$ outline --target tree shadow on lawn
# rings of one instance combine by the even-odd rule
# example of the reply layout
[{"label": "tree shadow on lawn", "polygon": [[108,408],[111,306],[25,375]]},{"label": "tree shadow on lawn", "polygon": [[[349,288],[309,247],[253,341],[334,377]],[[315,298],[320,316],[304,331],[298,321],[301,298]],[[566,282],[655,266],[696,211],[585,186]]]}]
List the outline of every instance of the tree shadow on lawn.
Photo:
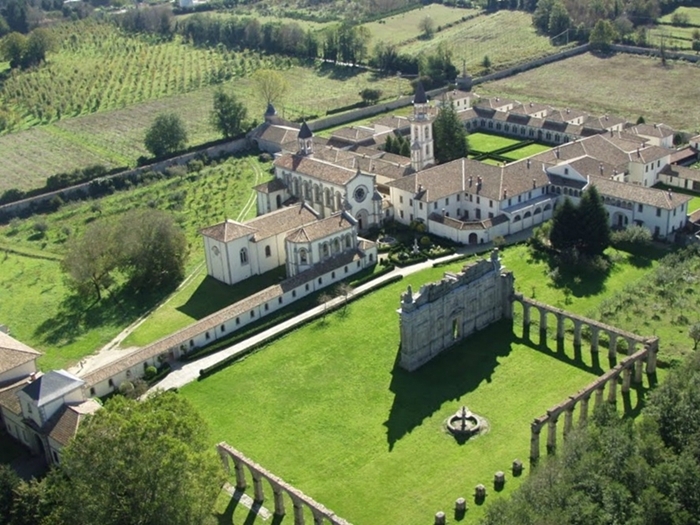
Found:
[{"label": "tree shadow on lawn", "polygon": [[423,420],[439,409],[445,401],[458,399],[467,393],[474,391],[484,380],[490,381],[499,359],[509,354],[512,346],[516,341],[510,321],[500,321],[460,342],[434,359],[413,372],[409,372],[399,367],[399,354],[394,365],[390,389],[395,395],[388,419],[385,423],[387,430],[387,438],[390,452],[397,441],[422,424]]},{"label": "tree shadow on lawn", "polygon": [[330,79],[344,81],[355,77],[366,72],[364,68],[348,66],[340,66],[329,62],[325,62],[316,68],[316,74],[321,77],[326,77]]},{"label": "tree shadow on lawn", "polygon": [[252,295],[278,282],[284,278],[285,267],[283,266],[260,275],[256,275],[232,285],[227,285],[207,275],[186,303],[175,309],[190,317],[198,320]]},{"label": "tree shadow on lawn", "polygon": [[57,314],[41,323],[35,330],[35,336],[45,343],[54,346],[62,346],[70,344],[90,330],[104,326],[113,326],[120,327],[128,325],[151,308],[169,294],[173,290],[164,288],[152,293],[137,293],[127,287],[123,287],[112,293],[105,294],[100,302],[88,301],[75,294],[66,297],[59,306],[59,310]]}]

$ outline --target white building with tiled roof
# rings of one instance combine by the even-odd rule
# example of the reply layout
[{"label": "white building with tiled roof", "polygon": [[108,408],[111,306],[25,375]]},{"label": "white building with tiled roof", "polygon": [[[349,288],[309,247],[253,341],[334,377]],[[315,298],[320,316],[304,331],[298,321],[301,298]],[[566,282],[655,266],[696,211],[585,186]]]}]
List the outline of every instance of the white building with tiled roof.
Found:
[{"label": "white building with tiled roof", "polygon": [[36,360],[41,354],[35,350],[15,339],[5,332],[0,331],[0,387],[13,383],[21,379],[29,376],[37,371]]}]

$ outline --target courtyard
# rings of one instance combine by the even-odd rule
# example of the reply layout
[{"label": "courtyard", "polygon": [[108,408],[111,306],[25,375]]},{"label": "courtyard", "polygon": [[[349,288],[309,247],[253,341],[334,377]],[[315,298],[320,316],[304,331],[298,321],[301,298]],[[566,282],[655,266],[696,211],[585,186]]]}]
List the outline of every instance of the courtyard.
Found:
[{"label": "courtyard", "polygon": [[[489,490],[486,502],[501,495],[493,491],[492,476],[497,469],[508,472],[505,495],[520,483],[508,473],[511,463],[516,457],[528,462],[530,421],[589,382],[603,370],[593,368],[588,351],[576,359],[571,341],[559,352],[553,339],[546,348],[520,339],[518,320],[514,329],[503,321],[468,339],[415,372],[408,373],[395,367],[399,343],[398,308],[400,295],[410,283],[415,291],[422,283],[439,279],[445,271],[457,271],[463,263],[427,270],[378,291],[288,335],[213,376],[180,390],[201,412],[213,428],[212,444],[225,441],[352,523],[427,523],[437,510],[445,510],[450,518],[455,498],[462,496],[470,502],[466,520],[474,524],[484,508],[473,503],[474,486],[482,482]],[[463,404],[487,420],[490,431],[460,445],[443,430],[443,422]],[[236,500],[222,496],[219,508],[221,523],[256,522],[256,516]],[[606,291],[612,293],[619,283],[615,277]],[[270,489],[265,507],[272,508]],[[633,394],[632,407],[638,404],[637,394]],[[580,297],[584,309],[589,297]],[[282,522],[292,522],[291,512]],[[538,296],[551,295],[542,289]]]}]

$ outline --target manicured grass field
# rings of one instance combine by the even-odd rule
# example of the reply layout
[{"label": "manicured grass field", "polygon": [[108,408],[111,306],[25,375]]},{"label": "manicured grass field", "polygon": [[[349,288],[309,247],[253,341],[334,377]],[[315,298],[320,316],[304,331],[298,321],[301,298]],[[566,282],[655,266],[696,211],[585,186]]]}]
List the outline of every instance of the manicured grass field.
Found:
[{"label": "manicured grass field", "polygon": [[[470,501],[469,523],[482,516],[482,508],[473,504],[471,496],[476,483],[490,485],[495,470],[508,470],[512,460],[529,454],[529,421],[594,378],[586,359],[571,365],[571,348],[567,355],[531,348],[512,336],[508,323],[500,323],[461,344],[411,375],[395,367],[399,339],[396,306],[408,283],[416,289],[421,283],[438,279],[447,268],[428,270],[378,291],[350,305],[347,312],[331,314],[326,322],[315,322],[288,335],[248,358],[202,381],[185,386],[180,392],[194,403],[213,430],[212,444],[223,439],[353,523],[390,523],[417,524],[429,522],[437,510],[450,511],[456,497],[463,496]],[[443,421],[463,404],[489,420],[490,432],[460,446],[442,430]],[[233,513],[234,522],[244,521],[248,510],[238,506]],[[505,495],[520,483],[509,476]],[[489,489],[489,499],[502,497]]]},{"label": "manicured grass field", "polygon": [[697,210],[700,209],[700,197],[693,197],[693,198],[688,204],[688,213],[692,213]]},{"label": "manicured grass field", "polygon": [[[615,113],[634,122],[642,114],[647,122],[663,123],[679,129],[693,131],[698,129],[700,116],[695,87],[700,81],[700,69],[694,65],[669,60],[667,68],[662,66],[659,59],[620,54],[605,58],[586,54],[551,64],[511,77],[479,86],[480,94],[515,98],[523,102],[538,101],[562,108],[568,107],[584,109],[595,114]],[[619,79],[635,77],[635,82],[625,83],[622,90]],[[674,86],[672,101],[667,96],[669,84]]]},{"label": "manicured grass field", "polygon": [[530,144],[521,148],[508,152],[505,156],[513,160],[518,160],[526,158],[551,149],[550,146],[539,144]]},{"label": "manicured grass field", "polygon": [[481,73],[484,56],[488,56],[493,68],[501,68],[556,52],[561,49],[551,45],[548,37],[538,35],[533,27],[531,14],[523,12],[502,10],[486,16],[480,16],[438,33],[429,41],[417,40],[400,47],[400,52],[411,54],[434,50],[441,43],[453,52],[453,63],[461,70],[462,61],[466,61],[467,70],[473,75]]},{"label": "manicured grass field", "polygon": [[[101,200],[68,204],[55,213],[0,227],[0,244],[36,255],[60,259],[67,237],[81,233],[88,223],[101,217],[107,219],[130,209],[152,206],[171,211],[182,225],[187,236],[189,248],[188,270],[192,271],[203,262],[203,250],[199,230],[228,217],[243,220],[255,216],[255,206],[250,187],[266,179],[268,164],[259,164],[256,157],[231,158],[217,166],[207,168],[191,177],[169,179],[114,194]],[[43,369],[66,367],[98,349],[136,319],[165,298],[169,291],[163,290],[153,296],[125,298],[111,295],[96,306],[75,303],[65,283],[59,261],[20,256],[9,253],[0,258],[0,320],[9,326],[14,336],[45,354],[39,361]],[[205,303],[226,294],[222,287],[218,292],[207,289]],[[49,228],[44,236],[38,235],[32,227],[42,220]],[[181,306],[185,316],[198,316],[184,301]],[[211,308],[217,303],[213,302],[197,308]],[[145,331],[158,329],[144,325]]]},{"label": "manicured grass field", "polygon": [[521,141],[505,137],[484,133],[478,132],[469,134],[468,137],[469,148],[481,152],[491,152],[506,147],[517,144]]},{"label": "manicured grass field", "polygon": [[365,24],[371,35],[371,45],[381,42],[399,44],[408,40],[418,38],[423,34],[418,25],[424,18],[429,17],[433,20],[436,29],[441,26],[459,21],[466,17],[471,16],[479,12],[477,9],[466,9],[450,7],[439,4],[430,4],[417,9],[385,18],[375,22]]}]

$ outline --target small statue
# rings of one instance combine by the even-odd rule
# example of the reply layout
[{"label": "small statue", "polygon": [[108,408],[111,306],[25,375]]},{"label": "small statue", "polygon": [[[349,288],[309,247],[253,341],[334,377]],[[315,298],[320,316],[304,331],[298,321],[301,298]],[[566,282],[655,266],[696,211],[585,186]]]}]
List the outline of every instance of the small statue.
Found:
[{"label": "small statue", "polygon": [[412,292],[412,288],[409,284],[407,290],[403,296],[403,303],[408,304],[412,303],[413,301]]}]

